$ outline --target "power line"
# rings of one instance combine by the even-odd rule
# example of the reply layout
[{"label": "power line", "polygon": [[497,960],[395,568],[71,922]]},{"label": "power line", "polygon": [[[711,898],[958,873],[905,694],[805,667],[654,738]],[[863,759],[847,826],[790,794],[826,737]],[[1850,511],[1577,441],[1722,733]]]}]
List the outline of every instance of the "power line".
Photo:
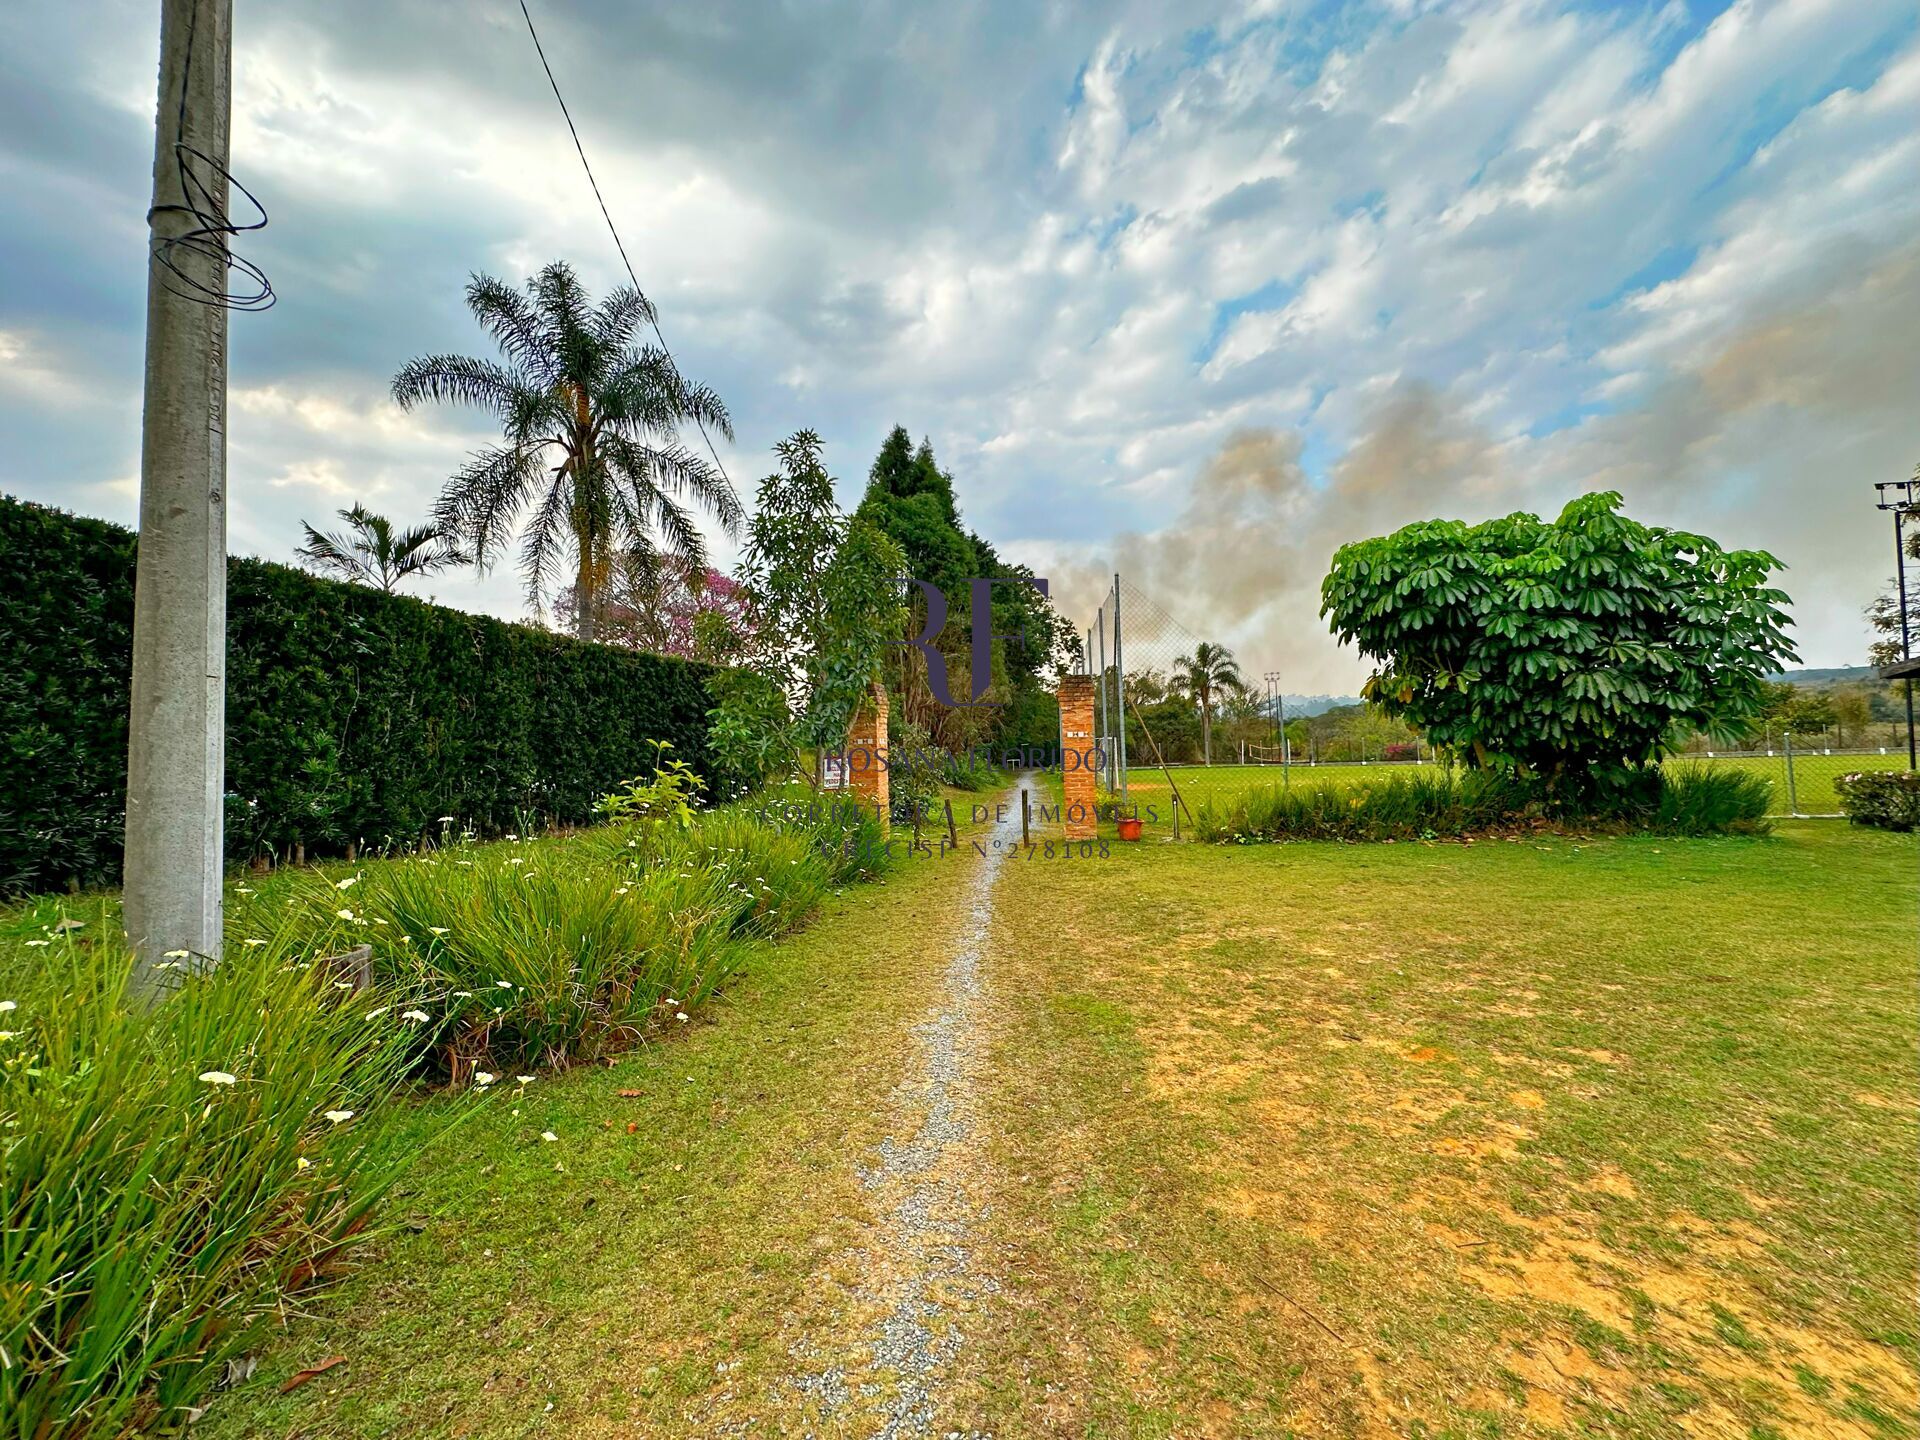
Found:
[{"label": "power line", "polygon": [[[543,68],[571,136],[592,190],[635,292],[644,294],[591,167],[569,109],[546,56],[526,1],[519,0],[519,5]],[[703,424],[696,415],[695,423],[723,479],[731,486],[731,481]],[[649,314],[649,323],[669,363],[677,367],[655,315]]]}]

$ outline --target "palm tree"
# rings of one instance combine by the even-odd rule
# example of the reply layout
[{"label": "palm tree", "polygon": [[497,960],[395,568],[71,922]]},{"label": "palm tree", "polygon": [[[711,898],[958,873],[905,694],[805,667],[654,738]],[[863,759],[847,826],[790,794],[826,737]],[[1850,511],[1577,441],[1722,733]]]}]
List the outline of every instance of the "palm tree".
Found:
[{"label": "palm tree", "polygon": [[597,613],[619,566],[644,571],[665,555],[699,570],[707,565],[705,542],[684,500],[703,506],[731,536],[742,522],[741,504],[724,473],[678,442],[678,428],[690,422],[733,437],[728,412],[712,390],[684,379],[663,347],[635,343],[636,332],[654,321],[654,307],[636,288],[620,287],[595,306],[568,265],[554,261],[529,280],[524,294],[499,280],[475,273],[466,289],[467,305],[504,356],[501,362],[451,355],[430,355],[408,362],[393,379],[392,394],[404,410],[424,400],[473,404],[491,411],[502,426],[504,441],[483,450],[449,479],[435,511],[440,522],[471,545],[477,565],[488,567],[526,510],[519,554],[530,603],[538,610],[570,552],[574,564],[575,632],[583,641],[594,638]]},{"label": "palm tree", "polygon": [[315,569],[352,583],[366,584],[391,594],[402,581],[415,577],[427,577],[443,569],[471,562],[455,541],[438,525],[430,524],[397,531],[391,521],[358,504],[337,513],[349,525],[346,532],[322,533],[302,521],[306,541],[296,552],[300,559]]},{"label": "palm tree", "polygon": [[1211,712],[1215,697],[1225,691],[1245,689],[1245,683],[1229,650],[1209,642],[1198,642],[1193,655],[1176,658],[1173,673],[1173,684],[1188,694],[1199,704],[1202,712],[1204,760],[1210,766]]}]

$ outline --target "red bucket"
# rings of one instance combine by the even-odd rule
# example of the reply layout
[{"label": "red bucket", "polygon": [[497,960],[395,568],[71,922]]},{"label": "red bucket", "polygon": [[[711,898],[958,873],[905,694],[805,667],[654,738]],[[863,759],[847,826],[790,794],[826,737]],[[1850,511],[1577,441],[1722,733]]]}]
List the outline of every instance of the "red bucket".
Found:
[{"label": "red bucket", "polygon": [[1142,834],[1142,822],[1138,817],[1133,818],[1122,818],[1117,821],[1117,829],[1118,837],[1123,841],[1140,841]]}]

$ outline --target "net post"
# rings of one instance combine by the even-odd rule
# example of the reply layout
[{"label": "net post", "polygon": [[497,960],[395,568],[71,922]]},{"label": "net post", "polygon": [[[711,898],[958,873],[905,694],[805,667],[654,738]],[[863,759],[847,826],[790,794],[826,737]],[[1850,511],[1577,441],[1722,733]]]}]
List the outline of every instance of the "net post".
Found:
[{"label": "net post", "polygon": [[1116,571],[1113,582],[1114,663],[1116,674],[1116,688],[1119,693],[1119,722],[1117,736],[1119,795],[1124,805],[1128,798],[1127,761],[1125,724],[1126,708],[1124,690],[1126,673],[1124,667],[1120,574]]}]

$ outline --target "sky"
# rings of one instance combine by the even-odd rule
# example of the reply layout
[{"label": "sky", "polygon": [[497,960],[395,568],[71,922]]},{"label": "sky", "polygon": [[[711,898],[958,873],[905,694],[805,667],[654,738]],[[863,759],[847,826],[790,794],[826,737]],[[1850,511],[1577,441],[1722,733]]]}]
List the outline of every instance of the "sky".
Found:
[{"label": "sky", "polygon": [[[1457,0],[1254,0],[1228,5],[997,3],[620,4],[613,0],[529,0],[631,258],[682,369],[719,390],[735,421],[720,458],[749,500],[779,438],[818,430],[848,505],[892,424],[932,440],[972,528],[1049,579],[1063,609],[1084,624],[1113,570],[1192,633],[1230,644],[1250,675],[1277,669],[1291,692],[1351,693],[1368,667],[1326,634],[1317,589],[1335,547],[1421,519],[1556,511],[1582,490],[1620,490],[1631,515],[1779,556],[1806,664],[1859,664],[1868,641],[1861,613],[1891,569],[1891,533],[1871,490],[1920,463],[1920,5],[1914,0]],[[396,409],[386,390],[399,364],[426,351],[489,352],[460,295],[473,270],[518,280],[563,257],[598,291],[625,279],[513,0],[236,0],[234,170],[272,217],[240,247],[272,277],[277,305],[231,318],[230,548],[289,561],[301,528],[357,501],[401,520],[424,518],[443,479],[491,434],[475,412]],[[158,48],[157,4],[79,0],[0,11],[0,491],[131,524],[137,511],[145,240]],[[431,581],[440,602],[515,617],[528,608],[512,564]]]}]

